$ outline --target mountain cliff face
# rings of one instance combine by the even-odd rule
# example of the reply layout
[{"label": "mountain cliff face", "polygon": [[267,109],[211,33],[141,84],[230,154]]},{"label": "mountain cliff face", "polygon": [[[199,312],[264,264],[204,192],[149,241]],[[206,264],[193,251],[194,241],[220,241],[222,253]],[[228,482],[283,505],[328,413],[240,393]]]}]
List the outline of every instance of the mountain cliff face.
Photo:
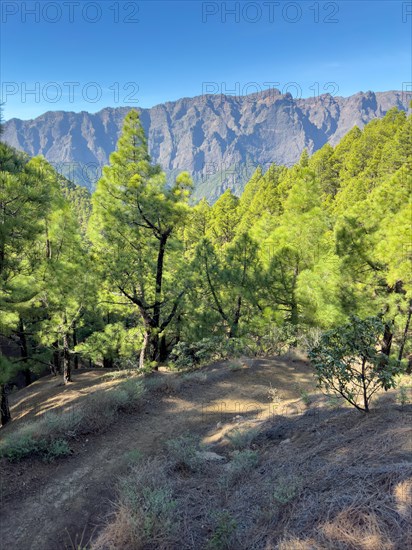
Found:
[{"label": "mountain cliff face", "polygon": [[[275,90],[241,97],[218,95],[205,95],[161,104],[149,109],[140,109],[141,119],[148,138],[150,152],[154,161],[160,164],[170,178],[183,169],[190,172],[196,184],[196,197],[204,196],[213,202],[228,186],[238,194],[259,164],[265,169],[272,163],[291,165],[297,161],[305,147],[311,154],[328,142],[334,145],[355,125],[362,127],[372,119],[383,116],[392,107],[408,110],[406,96],[399,91],[358,93],[349,97],[333,97],[327,94],[316,98],[294,100],[290,94],[282,95]],[[124,117],[129,109],[125,107],[103,109],[97,113],[50,111],[33,120],[12,119],[5,123],[3,139],[11,145],[33,156],[41,154],[62,173],[80,185],[93,189],[104,165],[108,163],[109,155],[115,148]]]}]

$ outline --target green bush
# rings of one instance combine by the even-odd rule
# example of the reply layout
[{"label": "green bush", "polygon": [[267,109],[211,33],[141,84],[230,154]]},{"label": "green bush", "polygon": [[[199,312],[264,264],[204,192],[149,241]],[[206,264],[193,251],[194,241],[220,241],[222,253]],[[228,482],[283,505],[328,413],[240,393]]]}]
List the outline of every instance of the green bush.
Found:
[{"label": "green bush", "polygon": [[18,461],[25,457],[37,455],[39,450],[39,441],[32,435],[23,432],[15,435],[11,434],[5,437],[0,446],[0,456],[5,457],[11,462]]},{"label": "green bush", "polygon": [[68,455],[71,451],[67,440],[61,437],[54,438],[51,434],[44,430],[44,426],[39,422],[35,423],[30,423],[23,426],[15,433],[9,434],[2,442],[0,448],[0,456],[6,457],[11,462],[16,462],[28,457],[40,457],[47,461],[52,461],[57,458]]},{"label": "green bush", "polygon": [[220,484],[226,488],[242,479],[245,474],[253,470],[259,464],[259,456],[257,452],[249,450],[242,451],[237,451],[234,453],[232,461],[226,466],[226,471],[220,480]]},{"label": "green bush", "polygon": [[57,458],[63,457],[69,455],[71,452],[68,441],[62,438],[58,438],[49,442],[46,441],[46,444],[42,451],[43,456],[46,461],[50,462]]},{"label": "green bush", "polygon": [[131,467],[134,466],[139,463],[143,460],[143,454],[140,450],[136,449],[134,449],[129,451],[124,454],[123,458],[127,465]]},{"label": "green bush", "polygon": [[0,445],[0,456],[6,457],[11,461],[17,461],[30,456],[40,456],[48,460],[67,455],[70,451],[68,441],[92,433],[102,431],[114,422],[119,412],[133,410],[139,405],[146,390],[141,380],[130,379],[122,382],[114,388],[106,390],[100,390],[89,396],[84,404],[57,413],[49,412],[39,419],[24,425],[3,439]]},{"label": "green bush", "polygon": [[411,391],[411,387],[403,385],[402,384],[399,388],[399,392],[397,396],[397,400],[403,407],[411,401],[410,394]]},{"label": "green bush", "polygon": [[171,360],[175,368],[179,370],[192,369],[212,361],[220,360],[238,356],[248,352],[248,342],[243,338],[229,338],[212,337],[205,338],[198,342],[191,343],[185,342],[179,342],[174,348],[171,355]]},{"label": "green bush", "polygon": [[390,358],[381,351],[381,341],[386,328],[381,316],[373,317],[362,320],[356,316],[352,316],[349,323],[327,332],[322,335],[318,344],[308,353],[317,375],[319,387],[334,391],[359,410],[368,412],[372,396],[380,389],[388,389],[395,386],[395,376],[401,373],[403,369],[399,361]]},{"label": "green bush", "polygon": [[243,449],[249,447],[257,436],[259,432],[256,428],[252,428],[248,429],[235,429],[228,433],[226,436],[229,440],[234,449]]},{"label": "green bush", "polygon": [[193,436],[187,435],[168,441],[166,445],[168,460],[171,461],[173,468],[187,470],[193,472],[198,471],[202,465],[202,461],[198,454],[198,441]]},{"label": "green bush", "polygon": [[142,380],[136,380],[132,378],[125,381],[119,384],[118,388],[126,392],[127,398],[126,404],[128,408],[134,408],[139,405],[140,405],[142,397],[143,397],[146,391],[145,385]]},{"label": "green bush", "polygon": [[155,458],[145,462],[141,462],[131,469],[128,475],[120,478],[119,491],[120,508],[124,509],[129,520],[127,525],[122,524],[122,527],[132,531],[128,539],[133,542],[133,547],[142,548],[149,543],[156,545],[157,541],[161,547],[174,547],[173,542],[179,528],[179,522],[178,505],[173,496],[173,490],[165,471],[164,463]]},{"label": "green bush", "polygon": [[217,524],[213,534],[207,545],[207,550],[228,550],[233,547],[232,543],[232,539],[237,527],[237,522],[228,511],[225,510],[216,514]]},{"label": "green bush", "polygon": [[183,342],[179,342],[174,348],[171,355],[171,359],[176,369],[180,370],[191,369],[199,366],[213,359],[219,358],[220,354],[219,355],[220,340],[215,338],[205,338],[198,342],[191,343]]},{"label": "green bush", "polygon": [[285,505],[292,501],[298,494],[300,490],[300,480],[296,479],[288,478],[278,479],[275,488],[272,494],[274,500],[276,504]]}]

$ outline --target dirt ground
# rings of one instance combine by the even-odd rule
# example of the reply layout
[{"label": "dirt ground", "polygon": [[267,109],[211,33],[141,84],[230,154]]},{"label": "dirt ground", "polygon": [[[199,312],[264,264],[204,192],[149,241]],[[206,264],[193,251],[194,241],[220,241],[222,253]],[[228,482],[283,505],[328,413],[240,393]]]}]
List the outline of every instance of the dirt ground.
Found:
[{"label": "dirt ground", "polygon": [[[268,393],[271,387],[279,390],[284,407],[293,402],[299,403],[291,411],[304,406],[299,401],[299,389],[313,390],[314,383],[306,363],[297,358],[254,360],[240,370],[232,370],[228,365],[220,364],[203,369],[208,381],[185,382],[180,391],[164,395],[150,395],[141,412],[122,416],[117,423],[102,434],[91,437],[75,445],[73,456],[47,464],[39,460],[27,460],[15,465],[1,460],[2,498],[2,510],[0,518],[1,549],[31,550],[55,550],[68,547],[82,536],[85,541],[98,530],[115,497],[115,486],[118,477],[126,467],[126,454],[136,449],[148,456],[161,452],[166,441],[186,432],[204,435],[206,442],[218,441],[228,427],[244,419],[263,420],[275,412]],[[73,383],[65,388],[57,378],[49,376],[14,394],[11,399],[13,420],[0,434],[7,433],[23,422],[35,418],[47,411],[68,407],[85,399],[89,393],[111,384],[102,374],[102,370],[75,372]],[[169,376],[166,372],[156,376]]]},{"label": "dirt ground", "polygon": [[[150,391],[140,412],[124,415],[104,432],[75,443],[72,456],[47,464],[39,460],[25,460],[15,465],[1,459],[1,487],[0,550],[56,550],[68,548],[82,548],[78,544],[82,540],[84,544],[101,531],[116,498],[116,485],[118,478],[127,468],[127,454],[137,450],[149,457],[163,452],[166,441],[186,433],[199,435],[205,443],[219,445],[227,431],[237,425],[247,425],[263,422],[278,415],[292,416],[305,412],[309,405],[305,396],[309,394],[322,405],[309,365],[302,358],[288,356],[258,360],[246,360],[235,368],[229,363],[216,364],[203,369],[200,379],[179,377],[180,383],[170,385],[170,390],[162,393]],[[12,395],[13,422],[0,431],[0,437],[25,421],[30,420],[50,410],[58,410],[83,401],[93,391],[115,383],[104,377],[102,370],[75,372],[73,383],[64,388],[56,378],[47,377]],[[174,375],[161,371],[154,376],[166,378]]]}]

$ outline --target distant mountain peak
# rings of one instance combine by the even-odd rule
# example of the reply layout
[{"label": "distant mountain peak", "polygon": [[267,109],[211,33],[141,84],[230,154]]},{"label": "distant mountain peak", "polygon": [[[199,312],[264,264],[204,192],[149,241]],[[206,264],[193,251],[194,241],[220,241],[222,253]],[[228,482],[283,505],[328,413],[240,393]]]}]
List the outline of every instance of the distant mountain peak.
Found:
[{"label": "distant mountain peak", "polygon": [[[180,171],[188,170],[196,182],[196,195],[214,201],[228,187],[238,194],[259,164],[266,170],[271,163],[290,165],[297,162],[304,148],[311,154],[327,143],[335,144],[355,125],[362,127],[372,119],[382,117],[392,106],[407,111],[409,101],[401,91],[376,92],[370,91],[360,92],[348,97],[333,96],[327,93],[312,98],[294,99],[290,93],[282,94],[279,90],[268,89],[244,96],[209,94],[159,104],[149,109],[138,109],[148,138],[150,152],[154,161],[159,163],[171,179]],[[122,125],[123,118],[130,108],[108,106],[95,113],[82,112],[49,111],[32,120],[11,119],[5,123],[3,139],[11,145],[33,156],[41,154],[66,176],[79,184],[92,189],[116,144]]]}]

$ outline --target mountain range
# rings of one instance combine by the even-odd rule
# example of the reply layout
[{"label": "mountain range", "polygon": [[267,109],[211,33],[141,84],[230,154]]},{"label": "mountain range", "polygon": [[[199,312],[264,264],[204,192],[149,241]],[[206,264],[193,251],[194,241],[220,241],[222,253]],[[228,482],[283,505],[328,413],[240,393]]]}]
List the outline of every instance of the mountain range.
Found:
[{"label": "mountain range", "polygon": [[[190,171],[195,183],[195,198],[205,197],[212,203],[229,187],[238,195],[258,165],[265,169],[272,163],[291,165],[297,161],[305,147],[310,155],[327,143],[334,145],[355,125],[361,128],[372,119],[383,117],[390,108],[395,107],[404,110],[408,109],[406,94],[400,91],[374,92],[360,92],[348,97],[334,97],[328,94],[306,99],[295,99],[274,89],[245,96],[205,95],[160,104],[148,109],[139,109],[143,126],[148,137],[149,150],[153,160],[161,165],[170,179],[183,170]],[[107,107],[96,113],[83,112],[50,111],[32,120],[11,119],[5,123],[3,139],[11,145],[33,156],[41,154],[62,173],[74,182],[93,190],[104,165],[108,163],[110,154],[115,148],[128,107]]]}]

